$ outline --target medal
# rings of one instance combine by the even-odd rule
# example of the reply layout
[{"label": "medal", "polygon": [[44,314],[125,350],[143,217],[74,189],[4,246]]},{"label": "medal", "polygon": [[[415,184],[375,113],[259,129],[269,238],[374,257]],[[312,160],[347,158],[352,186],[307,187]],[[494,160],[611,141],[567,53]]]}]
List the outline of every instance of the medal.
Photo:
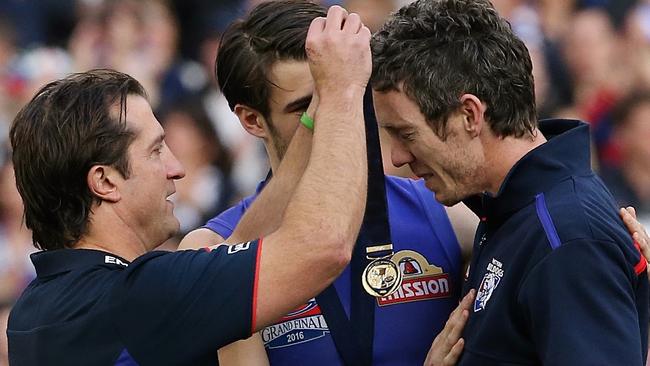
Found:
[{"label": "medal", "polygon": [[[399,288],[402,282],[402,274],[398,265],[392,260],[393,252],[392,243],[387,245],[375,246],[366,248],[368,259],[372,260],[365,268],[362,275],[362,283],[364,288],[371,296],[378,297],[384,297],[390,295]],[[388,252],[388,254],[378,257],[371,255],[380,252]]]}]

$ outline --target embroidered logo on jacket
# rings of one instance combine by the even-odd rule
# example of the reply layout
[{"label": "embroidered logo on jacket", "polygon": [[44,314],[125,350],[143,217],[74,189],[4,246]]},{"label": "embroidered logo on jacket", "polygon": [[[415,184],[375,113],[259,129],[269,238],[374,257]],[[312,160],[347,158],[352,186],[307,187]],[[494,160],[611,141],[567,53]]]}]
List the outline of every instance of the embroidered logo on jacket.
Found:
[{"label": "embroidered logo on jacket", "polygon": [[424,256],[417,252],[410,250],[403,250],[398,252],[393,256],[393,260],[398,263],[403,275],[402,285],[391,295],[377,299],[378,305],[383,306],[415,301],[428,300],[438,298],[443,298],[451,296],[451,288],[448,274],[443,272],[442,268],[430,264]]},{"label": "embroidered logo on jacket", "polygon": [[320,308],[313,297],[310,301],[285,316],[276,324],[267,327],[262,330],[261,335],[266,348],[272,349],[285,347],[307,342],[323,337],[330,331],[321,312]]},{"label": "embroidered logo on jacket", "polygon": [[500,282],[504,274],[503,266],[501,262],[493,258],[487,267],[487,272],[484,276],[479,287],[478,293],[477,293],[474,305],[474,312],[479,312],[485,308],[494,291]]}]

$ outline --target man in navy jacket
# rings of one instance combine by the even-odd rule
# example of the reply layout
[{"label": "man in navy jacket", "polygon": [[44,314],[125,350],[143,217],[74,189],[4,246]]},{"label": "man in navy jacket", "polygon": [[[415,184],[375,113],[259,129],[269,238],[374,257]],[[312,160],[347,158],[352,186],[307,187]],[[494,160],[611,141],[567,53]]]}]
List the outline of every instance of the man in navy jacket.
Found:
[{"label": "man in navy jacket", "polygon": [[560,120],[537,123],[531,61],[527,49],[487,0],[419,0],[399,10],[373,38],[373,73],[371,80],[378,121],[392,135],[392,159],[396,167],[407,163],[436,195],[436,199],[449,206],[463,200],[481,218],[464,289],[477,291],[475,299],[465,298],[464,307],[453,315],[467,323],[462,339],[452,345],[451,357],[441,361],[432,357],[428,360],[451,364],[463,348],[460,365],[540,364],[557,365],[644,365],[647,352],[649,294],[646,261],[624,228],[610,193],[590,168],[589,133],[584,122]]}]

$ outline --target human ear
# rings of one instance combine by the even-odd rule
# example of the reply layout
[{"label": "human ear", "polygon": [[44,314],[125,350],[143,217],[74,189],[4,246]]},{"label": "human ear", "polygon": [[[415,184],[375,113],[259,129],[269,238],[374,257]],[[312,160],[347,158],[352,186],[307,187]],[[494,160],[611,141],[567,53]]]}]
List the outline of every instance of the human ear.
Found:
[{"label": "human ear", "polygon": [[247,132],[256,137],[263,138],[267,137],[266,126],[267,123],[265,117],[261,113],[254,109],[245,105],[237,104],[234,109],[234,112],[237,116],[242,126]]},{"label": "human ear", "polygon": [[87,175],[87,185],[92,195],[101,200],[115,203],[121,199],[120,193],[115,183],[119,174],[120,178],[121,175],[115,168],[104,165],[93,165],[90,169]]},{"label": "human ear", "polygon": [[486,106],[479,98],[472,94],[464,94],[460,97],[461,105],[461,112],[463,116],[463,129],[473,137],[477,137],[480,133],[485,123],[485,115]]}]

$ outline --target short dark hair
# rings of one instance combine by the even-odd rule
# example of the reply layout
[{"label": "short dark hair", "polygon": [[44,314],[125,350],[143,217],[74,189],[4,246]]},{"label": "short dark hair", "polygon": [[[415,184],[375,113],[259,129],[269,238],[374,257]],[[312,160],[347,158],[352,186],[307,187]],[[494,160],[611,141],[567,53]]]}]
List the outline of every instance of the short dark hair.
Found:
[{"label": "short dark hair", "polygon": [[[126,179],[129,175],[128,148],[135,135],[125,124],[127,95],[138,95],[146,98],[146,93],[140,83],[128,75],[113,70],[93,70],[88,72],[75,74],[48,84],[38,91],[32,99],[16,116],[10,129],[10,138],[13,151],[12,158],[16,175],[16,184],[25,206],[25,224],[32,231],[34,246],[44,250],[70,248],[87,232],[89,217],[93,203],[101,204],[100,200],[92,195],[87,184],[87,174],[93,165],[103,164],[115,167]],[[115,105],[120,107],[119,117],[110,112]]]},{"label": "short dark hair", "polygon": [[218,85],[228,101],[232,111],[238,103],[255,109],[266,117],[269,113],[269,81],[267,75],[269,69],[276,61],[285,60],[303,61],[307,59],[305,48],[305,43],[309,27],[314,18],[327,16],[325,8],[312,2],[301,0],[282,0],[262,3],[253,9],[247,17],[233,22],[223,34],[216,60],[216,72]]},{"label": "short dark hair", "polygon": [[537,125],[532,65],[529,53],[523,42],[515,36],[508,22],[499,16],[489,0],[419,0],[400,9],[372,38],[373,68],[371,84],[376,91],[402,90],[415,101],[435,133],[444,139],[446,135],[448,117],[461,106],[459,98],[464,93],[474,94],[487,104],[486,118],[493,131],[500,137],[511,136],[520,137],[526,134],[532,134]]}]

